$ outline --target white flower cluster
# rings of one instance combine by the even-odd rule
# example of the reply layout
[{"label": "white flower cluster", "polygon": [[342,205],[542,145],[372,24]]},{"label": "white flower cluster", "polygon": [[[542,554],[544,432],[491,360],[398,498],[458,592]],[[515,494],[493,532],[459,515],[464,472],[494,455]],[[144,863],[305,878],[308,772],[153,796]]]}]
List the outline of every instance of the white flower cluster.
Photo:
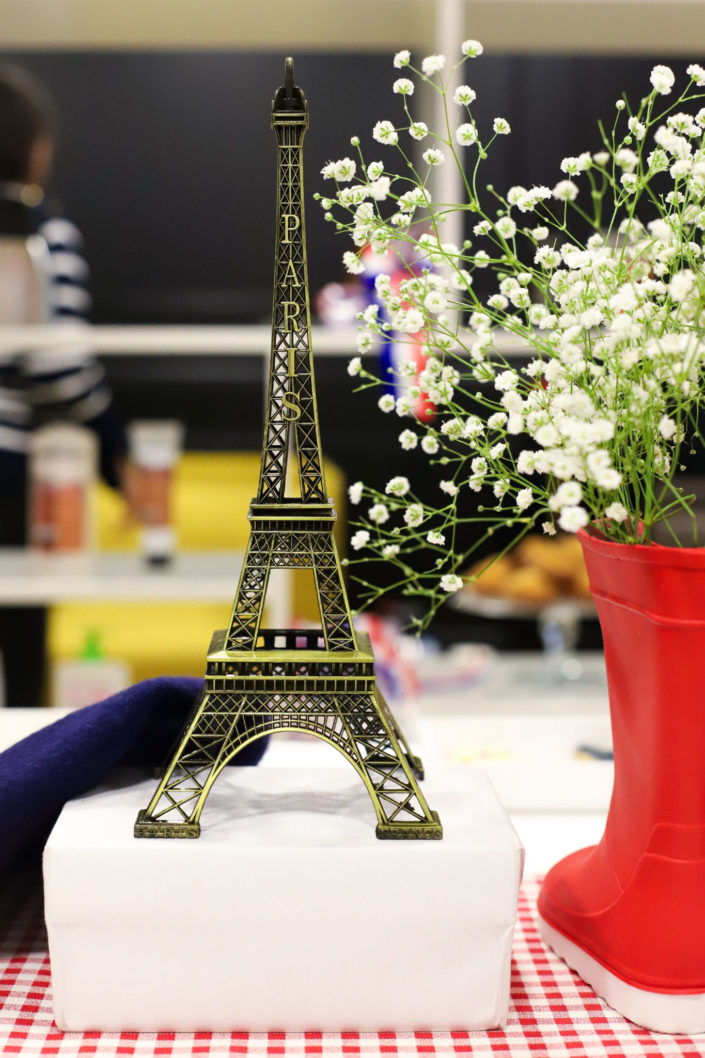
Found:
[{"label": "white flower cluster", "polygon": [[[348,372],[372,381],[360,358],[382,337],[424,348],[421,358],[398,363],[399,391],[379,396],[379,410],[410,422],[398,435],[400,458],[413,451],[438,466],[439,501],[424,505],[413,495],[407,476],[392,476],[381,494],[365,488],[370,504],[351,545],[396,563],[421,594],[439,598],[462,588],[462,557],[447,549],[454,520],[486,518],[488,536],[498,524],[576,532],[595,522],[610,538],[629,541],[683,503],[672,477],[696,440],[705,397],[705,110],[705,66],[688,66],[689,85],[675,102],[658,102],[675,90],[675,75],[667,65],[653,67],[649,93],[634,112],[619,99],[614,137],[602,150],[567,155],[546,185],[514,185],[486,205],[470,185],[456,211],[473,215],[469,239],[459,246],[443,239],[443,223],[452,206],[434,203],[427,187],[428,168],[483,162],[490,139],[511,133],[509,121],[499,116],[484,130],[473,112],[477,92],[467,83],[454,88],[448,128],[436,136],[408,110],[424,80],[445,95],[446,57],[428,54],[415,68],[408,50],[394,56],[394,67],[407,73],[392,83],[404,109],[403,119],[378,121],[371,133],[377,143],[401,148],[404,158],[397,176],[391,163],[347,159],[327,163],[322,174],[336,183],[336,192],[321,200],[327,217],[349,233],[354,247],[342,258],[348,273],[363,272],[362,248],[409,262],[406,278],[393,284],[383,267],[375,280],[376,303],[359,316],[358,356],[349,361]],[[501,352],[506,331],[523,340],[534,352],[522,365],[505,361]],[[594,210],[593,233],[583,241],[569,238],[570,216],[577,207],[585,221]],[[431,545],[432,571],[417,575],[407,566],[409,552]],[[493,292],[473,280],[478,269],[497,276]],[[482,54],[482,45],[469,39],[460,49],[468,61]],[[433,421],[413,418],[425,400],[436,410]],[[351,503],[360,504],[364,487],[358,482],[350,487]],[[405,160],[410,146],[418,152],[412,178]],[[432,146],[399,143],[403,134]]]}]

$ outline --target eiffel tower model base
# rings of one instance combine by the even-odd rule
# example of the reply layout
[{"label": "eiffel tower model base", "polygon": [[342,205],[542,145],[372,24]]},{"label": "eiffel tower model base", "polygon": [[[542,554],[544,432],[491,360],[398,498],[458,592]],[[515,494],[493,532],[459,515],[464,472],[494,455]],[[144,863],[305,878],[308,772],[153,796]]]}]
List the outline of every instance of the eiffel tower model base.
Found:
[{"label": "eiffel tower model base", "polygon": [[377,817],[376,836],[381,839],[441,839],[443,833],[438,814],[430,810],[417,781],[424,778],[420,759],[412,754],[374,679],[374,656],[367,635],[358,634],[358,649],[332,653],[322,650],[323,639],[319,631],[283,630],[260,630],[261,646],[253,651],[225,649],[226,631],[214,632],[207,660],[206,684],[148,807],[139,813],[134,829],[135,837],[199,837],[200,816],[209,791],[223,768],[242,747],[265,735],[280,732],[305,732],[328,742],[349,760],[367,786]]}]

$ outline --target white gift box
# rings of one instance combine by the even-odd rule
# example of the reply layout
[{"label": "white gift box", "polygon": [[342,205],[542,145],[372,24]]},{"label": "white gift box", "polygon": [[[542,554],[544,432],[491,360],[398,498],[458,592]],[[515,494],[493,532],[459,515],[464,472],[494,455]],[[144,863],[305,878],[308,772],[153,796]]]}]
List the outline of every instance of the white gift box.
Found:
[{"label": "white gift box", "polygon": [[377,840],[373,808],[365,787],[351,768],[228,768],[218,780],[205,805],[200,839],[134,839],[132,831],[138,810],[147,804],[155,786],[153,779],[93,792],[66,805],[50,837],[44,856],[45,899],[56,1023],[62,1030],[286,1031],[473,1030],[501,1027],[507,1016],[511,949],[524,851],[489,782],[479,773],[449,766],[428,777],[422,788],[444,825],[443,841]]}]

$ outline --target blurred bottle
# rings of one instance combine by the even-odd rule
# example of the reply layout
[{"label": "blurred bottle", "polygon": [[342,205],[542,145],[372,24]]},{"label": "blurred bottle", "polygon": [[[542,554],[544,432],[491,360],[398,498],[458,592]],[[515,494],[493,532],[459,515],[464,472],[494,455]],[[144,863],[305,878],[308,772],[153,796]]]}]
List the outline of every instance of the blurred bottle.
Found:
[{"label": "blurred bottle", "polygon": [[39,551],[58,553],[77,553],[89,551],[93,543],[92,493],[97,471],[97,456],[95,439],[89,431],[76,425],[65,423],[56,423],[42,427],[34,432],[30,440],[30,472],[29,538],[31,546]]},{"label": "blurred bottle", "polygon": [[130,671],[128,666],[119,660],[107,658],[104,653],[99,632],[90,628],[86,633],[82,648],[77,659],[57,662],[54,668],[51,705],[66,709],[77,709],[100,701],[125,689],[130,683]]},{"label": "blurred bottle", "polygon": [[130,451],[130,492],[133,509],[142,525],[142,552],[147,561],[152,564],[168,563],[173,557],[176,546],[172,507],[173,473],[182,448],[184,429],[180,422],[171,420],[133,421],[128,428]]}]

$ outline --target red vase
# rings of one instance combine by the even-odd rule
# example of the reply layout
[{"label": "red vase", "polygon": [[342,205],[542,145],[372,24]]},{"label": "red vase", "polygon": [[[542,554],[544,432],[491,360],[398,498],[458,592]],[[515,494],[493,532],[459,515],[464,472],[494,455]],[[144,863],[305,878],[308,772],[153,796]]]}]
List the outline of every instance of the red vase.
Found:
[{"label": "red vase", "polygon": [[616,544],[579,532],[604,639],[614,752],[614,786],[604,834],[598,846],[575,852],[554,866],[546,877],[539,898],[540,929],[544,940],[614,1008],[637,1023],[664,1033],[705,1032],[705,549]]}]

